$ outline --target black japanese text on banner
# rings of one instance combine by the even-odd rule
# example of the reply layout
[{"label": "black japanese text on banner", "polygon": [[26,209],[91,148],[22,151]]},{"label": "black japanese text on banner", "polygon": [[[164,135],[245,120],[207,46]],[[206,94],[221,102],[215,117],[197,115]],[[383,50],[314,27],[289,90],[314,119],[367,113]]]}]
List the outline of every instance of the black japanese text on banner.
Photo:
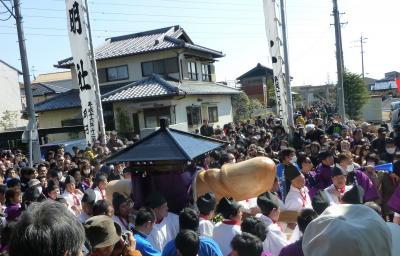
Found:
[{"label": "black japanese text on banner", "polygon": [[94,140],[98,139],[99,131],[97,105],[96,94],[94,80],[94,71],[92,67],[91,62],[85,15],[85,9],[81,0],[66,0],[68,31],[74,67],[78,84],[80,97],[83,121],[83,125],[85,130],[86,139],[88,143],[93,144]]},{"label": "black japanese text on banner", "polygon": [[281,41],[279,32],[278,28],[280,27],[279,20],[280,20],[276,14],[277,4],[275,0],[263,0],[264,13],[265,19],[265,25],[266,35],[269,42],[268,44],[269,50],[271,56],[274,78],[274,84],[275,88],[276,100],[277,114],[283,119],[282,123],[287,131],[288,126],[287,99],[285,85],[285,80],[283,68],[283,58],[281,54]]}]

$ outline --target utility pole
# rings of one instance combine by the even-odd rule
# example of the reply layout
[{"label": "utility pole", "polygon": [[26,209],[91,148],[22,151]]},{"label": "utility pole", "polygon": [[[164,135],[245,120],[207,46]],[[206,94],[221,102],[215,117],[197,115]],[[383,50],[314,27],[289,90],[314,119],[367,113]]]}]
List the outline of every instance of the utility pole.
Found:
[{"label": "utility pole", "polygon": [[362,73],[362,77],[364,81],[365,75],[364,58],[364,44],[368,38],[363,37],[363,35],[361,35],[360,39],[361,55]]},{"label": "utility pole", "polygon": [[286,22],[285,5],[284,0],[280,0],[281,20],[282,27],[283,43],[284,56],[285,78],[285,85],[287,100],[287,111],[288,117],[287,117],[289,129],[289,139],[290,141],[293,137],[293,130],[294,124],[293,111],[292,92],[291,94],[290,78],[289,59],[288,50],[287,39]]},{"label": "utility pole", "polygon": [[344,92],[343,80],[344,72],[344,65],[343,54],[342,43],[341,32],[340,13],[339,13],[337,0],[333,0],[333,11],[335,31],[336,47],[337,70],[338,77],[337,92],[337,102],[339,115],[341,116],[343,121],[346,119],[345,113]]},{"label": "utility pole", "polygon": [[29,70],[29,66],[27,56],[24,33],[22,22],[22,18],[20,6],[20,0],[13,0],[15,12],[6,5],[4,0],[0,0],[0,1],[11,15],[15,18],[17,27],[19,48],[20,51],[21,63],[23,74],[24,85],[26,101],[26,109],[28,113],[29,122],[23,136],[24,138],[26,135],[29,148],[29,166],[32,167],[34,163],[38,163],[40,160],[40,151],[36,117],[34,107],[33,101],[31,84]]}]

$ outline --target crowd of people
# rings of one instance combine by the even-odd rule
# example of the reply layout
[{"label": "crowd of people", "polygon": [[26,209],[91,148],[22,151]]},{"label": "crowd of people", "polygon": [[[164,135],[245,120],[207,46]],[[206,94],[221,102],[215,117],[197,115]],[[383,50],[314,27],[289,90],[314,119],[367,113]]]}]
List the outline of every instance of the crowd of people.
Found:
[{"label": "crowd of people", "polygon": [[107,196],[106,189],[109,181],[132,178],[124,163],[118,162],[111,165],[103,165],[102,161],[110,154],[127,146],[114,132],[108,134],[107,144],[95,143],[92,147],[84,149],[75,148],[72,154],[64,151],[63,147],[47,152],[45,160],[32,168],[28,167],[23,152],[16,149],[3,151],[0,158],[0,201],[2,208],[0,250],[4,255],[75,255],[108,256],[114,255],[217,256],[227,256],[346,255],[400,255],[399,245],[394,242],[400,235],[400,150],[400,137],[385,124],[376,125],[343,120],[335,114],[331,105],[321,103],[294,113],[295,126],[285,129],[280,119],[273,116],[261,117],[238,124],[230,123],[220,127],[212,127],[206,120],[196,133],[226,141],[224,148],[210,153],[198,162],[198,167],[207,170],[261,156],[269,157],[276,162],[276,177],[272,188],[255,198],[239,201],[229,198],[216,198],[212,192],[199,195],[194,205],[189,205],[177,215],[169,211],[167,199],[156,190],[146,196],[144,207],[136,209],[132,200],[119,193]]}]

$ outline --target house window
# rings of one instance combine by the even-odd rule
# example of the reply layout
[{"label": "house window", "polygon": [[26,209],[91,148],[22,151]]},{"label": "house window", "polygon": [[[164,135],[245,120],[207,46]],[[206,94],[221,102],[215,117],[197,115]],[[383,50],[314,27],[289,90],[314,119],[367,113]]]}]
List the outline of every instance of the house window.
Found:
[{"label": "house window", "polygon": [[201,124],[201,107],[199,106],[189,106],[186,108],[187,114],[187,121],[189,126],[191,126]]},{"label": "house window", "polygon": [[124,80],[129,78],[128,67],[127,65],[122,65],[124,66],[120,66],[114,67],[106,68],[107,81],[113,81]]},{"label": "house window", "polygon": [[144,109],[144,113],[145,125],[146,128],[150,128],[159,127],[160,123],[159,122],[160,118],[165,117],[169,120],[171,119],[170,114],[170,107],[163,107],[159,108],[149,109]]},{"label": "house window", "polygon": [[196,63],[193,61],[189,61],[187,62],[188,66],[188,71],[189,79],[192,80],[198,80],[198,77]]},{"label": "house window", "polygon": [[208,107],[209,122],[212,123],[218,122],[218,107],[216,106],[212,106],[214,107]]},{"label": "house window", "polygon": [[148,76],[152,74],[158,74],[165,75],[173,73],[178,73],[179,71],[177,58],[170,58],[166,59],[152,61],[144,62],[141,63],[142,67],[142,75],[143,77]]},{"label": "house window", "polygon": [[208,64],[202,64],[202,81],[211,81],[211,66]]}]

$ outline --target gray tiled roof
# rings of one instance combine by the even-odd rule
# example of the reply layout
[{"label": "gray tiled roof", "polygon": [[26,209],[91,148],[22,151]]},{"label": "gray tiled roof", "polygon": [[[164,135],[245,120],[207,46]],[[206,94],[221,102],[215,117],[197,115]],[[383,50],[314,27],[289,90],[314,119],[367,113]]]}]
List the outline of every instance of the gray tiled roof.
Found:
[{"label": "gray tiled roof", "polygon": [[[130,100],[147,99],[163,97],[170,97],[178,95],[227,95],[240,93],[238,90],[219,84],[210,82],[190,81],[185,81],[180,83],[173,79],[154,74],[150,76],[138,81],[130,83],[124,83],[112,85],[100,86],[102,98],[102,102],[109,102]],[[35,111],[40,112],[61,109],[80,107],[79,89],[73,89],[68,91],[36,105],[35,106]]]},{"label": "gray tiled roof", "polygon": [[[41,112],[60,109],[76,108],[81,106],[79,95],[79,89],[72,89],[68,91],[60,94],[52,98],[35,105],[35,112]],[[125,83],[121,83],[112,85],[101,86],[100,88],[101,94],[105,94],[109,92],[117,89],[126,85],[126,81]]]},{"label": "gray tiled roof", "polygon": [[104,102],[113,101],[117,101],[131,99],[135,99],[151,97],[158,97],[175,95],[179,95],[179,89],[176,87],[170,84],[159,76],[157,75],[153,75],[149,77],[127,85],[121,88],[103,95],[102,100]]},{"label": "gray tiled roof", "polygon": [[[179,49],[183,48],[210,54],[215,58],[221,57],[225,56],[222,52],[218,51],[194,44],[184,31],[180,26],[172,26],[164,28],[116,37],[108,38],[104,44],[95,50],[96,60],[108,59],[118,57],[135,55],[145,53],[171,49]],[[72,58],[68,58],[58,62],[57,67],[67,67],[72,65]]]},{"label": "gray tiled roof", "polygon": [[127,85],[124,87],[103,95],[102,101],[104,102],[129,100],[136,99],[141,99],[151,97],[158,97],[180,95],[199,95],[236,94],[240,91],[220,84],[210,82],[190,81],[179,82],[159,75],[153,74],[151,76]]},{"label": "gray tiled roof", "polygon": [[31,85],[32,89],[32,95],[35,96],[42,96],[52,94],[57,94],[65,92],[69,90],[70,89],[68,89],[58,86],[48,84],[40,83],[35,83]]}]

